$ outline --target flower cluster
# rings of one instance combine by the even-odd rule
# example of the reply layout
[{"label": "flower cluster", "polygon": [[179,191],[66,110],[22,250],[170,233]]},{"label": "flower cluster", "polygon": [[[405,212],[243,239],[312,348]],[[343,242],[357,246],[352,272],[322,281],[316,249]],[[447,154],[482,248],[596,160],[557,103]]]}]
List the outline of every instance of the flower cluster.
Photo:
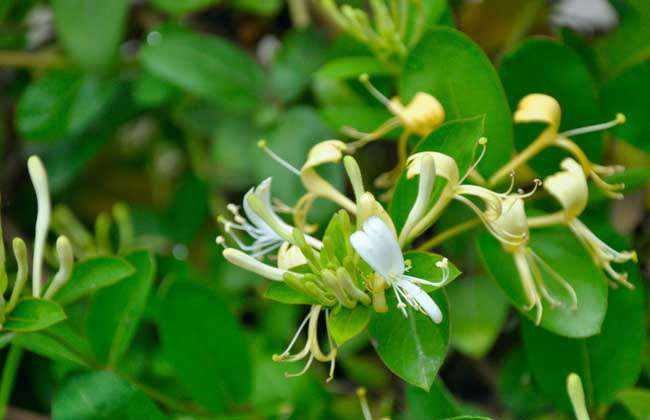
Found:
[{"label": "flower cluster", "polygon": [[[359,305],[370,307],[377,312],[390,311],[385,294],[392,291],[397,308],[408,318],[411,309],[425,315],[437,325],[443,321],[443,312],[429,293],[448,284],[451,278],[449,260],[441,256],[429,278],[410,275],[411,263],[404,255],[413,242],[428,232],[452,201],[460,202],[475,214],[478,222],[500,243],[504,252],[512,256],[526,301],[521,310],[525,312],[534,310],[537,325],[542,321],[544,301],[552,307],[565,306],[574,309],[580,304],[572,285],[530,247],[531,229],[558,224],[568,226],[602,268],[621,284],[631,287],[625,275],[614,271],[612,264],[636,259],[635,252],[617,252],[596,237],[578,218],[587,205],[589,178],[612,198],[619,198],[622,186],[609,184],[600,177],[620,169],[593,164],[570,137],[622,123],[624,117],[618,116],[614,122],[559,133],[560,108],[555,99],[538,93],[523,98],[514,116],[516,123],[542,122],[548,125],[534,142],[486,181],[478,172],[478,165],[487,150],[487,138],[475,139],[473,163],[462,174],[455,157],[436,151],[421,151],[407,155],[406,140],[412,133],[425,138],[444,121],[444,110],[435,97],[420,92],[409,105],[403,107],[399,99],[388,100],[369,83],[367,76],[361,76],[368,89],[396,115],[374,133],[363,133],[347,130],[358,137],[356,141],[325,140],[312,148],[299,170],[272,151],[264,140],[258,145],[272,158],[299,177],[307,193],[292,208],[293,226],[278,214],[280,207],[272,198],[270,177],[248,191],[240,205],[228,204],[229,217],[219,217],[227,237],[218,236],[217,242],[224,247],[223,256],[231,263],[275,282],[282,283],[313,303],[311,308],[286,350],[273,359],[288,362],[307,359],[303,374],[314,360],[331,363],[330,379],[333,375],[337,348],[329,333],[329,318],[332,310],[339,307],[352,309]],[[417,193],[405,219],[399,229],[379,200],[365,188],[361,170],[352,154],[369,142],[380,138],[399,125],[403,128],[397,166],[380,184],[392,191],[399,176],[411,183],[417,176]],[[529,192],[515,188],[514,171],[543,149],[550,146],[566,149],[576,159],[568,158],[561,163],[561,170],[542,181],[535,179]],[[313,236],[314,226],[308,224],[308,212],[316,198],[326,198],[342,207],[333,217],[321,238]],[[530,217],[526,213],[526,202],[542,185],[564,208],[556,213]],[[354,196],[352,200],[319,174],[317,170],[320,165],[343,162]],[[329,352],[322,352],[317,335],[319,316],[324,311]],[[298,353],[290,353],[305,327],[307,335],[305,346]],[[510,175],[510,187],[501,193],[491,189],[506,177]]]}]

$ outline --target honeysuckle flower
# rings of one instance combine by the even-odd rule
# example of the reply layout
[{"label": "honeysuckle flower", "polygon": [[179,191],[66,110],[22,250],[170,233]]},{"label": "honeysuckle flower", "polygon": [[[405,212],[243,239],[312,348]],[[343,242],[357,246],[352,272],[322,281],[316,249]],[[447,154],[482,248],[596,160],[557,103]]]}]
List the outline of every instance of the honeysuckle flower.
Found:
[{"label": "honeysuckle flower", "polygon": [[37,207],[38,207],[35,232],[32,271],[32,289],[34,297],[40,297],[42,285],[42,269],[45,244],[49,227],[51,214],[51,206],[47,174],[44,165],[38,156],[31,156],[27,161],[28,170],[35,192],[37,199]]},{"label": "honeysuckle flower", "polygon": [[[230,220],[220,216],[219,221],[224,225],[224,229],[240,248],[254,257],[261,257],[279,248],[285,241],[289,240],[293,227],[282,220],[276,213],[271,203],[271,178],[267,178],[256,187],[251,188],[245,195],[242,202],[243,211],[244,215],[240,214],[240,207],[230,203],[227,207],[232,214],[234,220]],[[254,239],[251,244],[247,244],[239,237],[235,231],[242,231]],[[308,235],[307,240],[310,245],[318,249],[322,248],[322,242]],[[258,203],[263,207],[257,211],[252,207],[256,205],[252,201]]]},{"label": "honeysuckle flower", "polygon": [[259,275],[270,280],[280,282],[284,280],[284,277],[290,270],[279,268],[266,264],[246,253],[237,249],[231,248],[225,248],[222,253],[225,259],[234,265]]},{"label": "honeysuckle flower", "polygon": [[[445,121],[445,111],[439,101],[433,96],[424,92],[418,92],[408,104],[404,105],[399,97],[389,99],[372,85],[367,74],[362,74],[359,79],[373,96],[387,108],[395,117],[391,118],[370,133],[362,133],[348,127],[343,130],[350,136],[359,138],[356,142],[348,144],[348,150],[352,152],[370,142],[378,139],[392,130],[400,126],[404,127],[403,139],[407,139],[409,134],[415,134],[424,138]],[[405,144],[399,146],[405,147]]]},{"label": "honeysuckle flower", "polygon": [[[328,344],[330,349],[329,354],[324,354],[320,347],[317,335],[319,315],[322,309],[322,305],[312,305],[308,314],[303,320],[294,336],[285,351],[280,354],[273,355],[273,361],[278,362],[293,362],[302,360],[308,358],[304,367],[300,372],[291,374],[285,373],[285,377],[293,377],[302,375],[309,369],[314,359],[323,362],[330,362],[330,368],[328,382],[333,378],[337,353],[337,349],[334,345],[330,335],[328,321],[329,315],[326,309],[325,318]],[[290,352],[305,326],[307,326],[307,339],[305,345],[302,350],[292,355]]]},{"label": "honeysuckle flower", "polygon": [[44,295],[44,299],[51,299],[56,294],[58,290],[66,284],[71,277],[74,258],[74,255],[71,243],[65,236],[60,236],[57,240],[55,245],[59,264],[59,269],[53,278]]},{"label": "honeysuckle flower", "polygon": [[[504,200],[508,197],[513,187],[513,182],[507,191],[501,194],[480,186],[464,184],[465,180],[478,164],[485,152],[486,139],[482,138],[478,141],[477,145],[482,148],[481,153],[465,174],[460,178],[458,167],[454,159],[447,155],[437,152],[421,152],[411,155],[407,162],[407,179],[420,175],[419,186],[416,201],[400,234],[400,244],[406,244],[426,230],[436,219],[451,200],[457,200],[469,207],[479,218],[486,228],[503,242],[507,242],[516,245],[527,238],[512,233],[493,223],[501,214]],[[432,172],[435,167],[435,176],[446,179],[446,183],[439,197],[432,207],[427,209],[434,183]],[[466,196],[476,197],[484,203],[484,209],[480,208]],[[534,189],[526,194],[521,193],[522,198],[533,194],[540,183],[537,179]]]},{"label": "honeysuckle flower", "polygon": [[585,400],[585,396],[581,378],[575,373],[570,373],[567,377],[566,384],[567,392],[573,408],[576,420],[590,420]]},{"label": "honeysuckle flower", "polygon": [[443,272],[443,279],[439,282],[433,282],[404,274],[407,270],[401,250],[396,237],[387,225],[378,217],[371,217],[364,223],[363,228],[349,236],[352,246],[365,262],[394,289],[399,308],[407,317],[406,304],[427,315],[436,323],[440,323],[442,319],[442,314],[437,304],[419,285],[425,285],[438,287],[444,285],[449,277],[449,271],[446,259],[439,263],[439,267]]},{"label": "honeysuckle flower", "polygon": [[577,305],[577,297],[571,285],[527,245],[528,240],[530,236],[524,202],[520,194],[510,194],[504,200],[501,214],[493,223],[496,229],[509,232],[514,236],[524,239],[517,244],[510,241],[503,241],[500,237],[495,236],[501,243],[504,250],[512,255],[520,278],[522,287],[527,304],[522,308],[526,311],[536,308],[535,324],[539,326],[543,313],[542,297],[553,307],[562,306],[563,302],[553,296],[548,289],[545,283],[540,266],[544,268],[546,273],[566,291],[571,301],[571,308],[575,309]]},{"label": "honeysuckle flower", "polygon": [[298,170],[272,151],[268,146],[265,140],[260,140],[257,145],[264,150],[269,156],[300,178],[303,185],[308,192],[296,207],[300,207],[303,212],[306,212],[314,199],[320,197],[325,198],[334,202],[354,214],[356,210],[354,202],[336,189],[330,183],[320,176],[316,170],[318,166],[329,163],[338,163],[343,157],[343,152],[346,151],[346,144],[339,140],[328,140],[320,142],[311,148],[308,154],[307,159],[303,166]]},{"label": "honeysuckle flower", "polygon": [[570,137],[593,132],[605,130],[625,122],[625,115],[617,114],[615,119],[609,122],[570,130],[563,132],[559,132],[561,117],[561,106],[553,97],[542,94],[530,94],[521,99],[514,115],[515,123],[542,123],[547,124],[547,128],[543,131],[535,141],[492,176],[489,181],[489,185],[495,185],[506,175],[520,165],[525,163],[542,150],[548,147],[559,147],[569,152],[579,162],[585,175],[592,179],[598,188],[610,197],[618,199],[622,198],[622,194],[618,191],[624,188],[624,184],[609,184],[600,177],[622,170],[621,166],[603,166],[592,163],[582,150]]},{"label": "honeysuckle flower", "polygon": [[629,261],[637,262],[637,256],[635,251],[616,251],[597,237],[578,217],[585,210],[588,200],[588,191],[587,180],[579,163],[568,157],[560,163],[563,170],[547,177],[544,183],[544,188],[564,207],[561,212],[533,219],[533,223],[540,226],[556,222],[565,223],[582,243],[592,256],[597,265],[603,268],[613,279],[629,288],[635,287],[627,279],[627,273],[619,273],[613,269],[612,263],[623,263]]}]

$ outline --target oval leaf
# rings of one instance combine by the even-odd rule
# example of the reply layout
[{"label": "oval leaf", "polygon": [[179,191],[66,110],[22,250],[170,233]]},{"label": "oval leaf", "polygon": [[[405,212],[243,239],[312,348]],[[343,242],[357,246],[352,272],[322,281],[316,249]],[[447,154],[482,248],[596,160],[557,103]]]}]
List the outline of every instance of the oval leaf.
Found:
[{"label": "oval leaf", "polygon": [[140,58],[145,68],[151,73],[193,94],[208,100],[231,111],[246,111],[255,108],[261,96],[263,85],[263,74],[258,65],[244,52],[234,45],[217,37],[188,32],[180,29],[169,29],[160,32],[160,39],[142,48],[140,52]]},{"label": "oval leaf", "polygon": [[400,85],[400,92],[403,100],[407,102],[418,92],[427,92],[436,97],[444,107],[447,121],[485,115],[485,136],[489,139],[487,152],[479,168],[484,176],[489,176],[509,160],[513,145],[513,133],[510,110],[500,81],[492,65],[481,49],[467,36],[455,30],[447,28],[436,28],[427,32],[411,52],[406,60]]}]

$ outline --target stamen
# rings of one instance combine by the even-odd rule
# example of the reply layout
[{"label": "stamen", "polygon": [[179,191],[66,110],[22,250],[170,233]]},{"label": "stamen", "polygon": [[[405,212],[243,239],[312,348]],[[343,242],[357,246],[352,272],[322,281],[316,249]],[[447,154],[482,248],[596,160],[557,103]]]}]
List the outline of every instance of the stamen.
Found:
[{"label": "stamen", "polygon": [[264,152],[268,155],[274,160],[287,169],[291,172],[300,177],[300,171],[279,156],[270,149],[267,144],[266,140],[263,139],[258,142],[258,147],[264,150]]},{"label": "stamen", "polygon": [[272,357],[273,361],[278,362],[283,360],[283,358],[289,355],[292,348],[295,343],[309,320],[311,316],[311,311],[303,320],[297,330],[285,351],[278,355],[273,355]]},{"label": "stamen", "polygon": [[361,387],[357,389],[356,393],[359,399],[364,419],[365,420],[373,420],[372,417],[366,397],[366,389],[362,387]]},{"label": "stamen", "polygon": [[364,73],[359,76],[359,80],[374,97],[380,102],[388,108],[391,109],[392,105],[389,99],[385,96],[370,82],[369,77],[367,73]]},{"label": "stamen", "polygon": [[285,372],[285,377],[288,378],[296,377],[301,376],[306,373],[309,368],[311,365],[314,359],[314,355],[312,353],[309,358],[303,369],[299,372],[295,373],[291,373]]},{"label": "stamen", "polygon": [[475,156],[477,148],[480,146],[481,147],[481,151],[478,157],[475,161],[470,167],[458,183],[459,185],[462,184],[472,171],[474,171],[477,167],[486,153],[487,145],[487,138],[481,137],[476,144],[473,152],[473,156]]},{"label": "stamen", "polygon": [[580,135],[594,132],[606,130],[613,127],[624,124],[626,122],[626,118],[624,114],[618,113],[615,118],[615,119],[608,122],[593,125],[570,130],[563,132],[558,135],[568,137]]},{"label": "stamen", "polygon": [[225,250],[227,247],[227,245],[224,237],[220,235],[218,235],[215,240],[217,244],[217,245],[222,246]]},{"label": "stamen", "polygon": [[542,186],[542,182],[540,179],[536,178],[533,182],[534,182],[534,186],[533,186],[532,190],[527,193],[526,194],[522,188],[517,191],[520,197],[518,197],[524,199],[530,197],[536,192],[538,188]]}]

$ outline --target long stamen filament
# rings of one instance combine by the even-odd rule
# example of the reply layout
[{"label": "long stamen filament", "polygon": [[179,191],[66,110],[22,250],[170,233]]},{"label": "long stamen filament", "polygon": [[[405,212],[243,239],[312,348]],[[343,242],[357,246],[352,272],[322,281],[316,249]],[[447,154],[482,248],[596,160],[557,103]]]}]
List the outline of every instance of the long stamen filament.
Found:
[{"label": "long stamen filament", "polygon": [[584,127],[573,129],[558,134],[561,136],[569,137],[596,132],[606,130],[613,127],[624,124],[626,122],[626,118],[624,114],[618,113],[614,119],[610,121],[603,123],[596,124]]},{"label": "long stamen filament", "polygon": [[269,148],[266,140],[263,139],[258,142],[258,147],[262,149],[266,154],[278,163],[287,169],[291,172],[300,177],[300,171],[292,165],[283,159]]},{"label": "long stamen filament", "polygon": [[359,76],[359,80],[370,93],[380,102],[388,108],[392,110],[392,105],[389,99],[385,96],[370,82],[369,77],[367,73],[364,73]]},{"label": "long stamen filament", "polygon": [[459,185],[463,183],[467,178],[471,172],[475,170],[483,158],[486,152],[487,146],[487,138],[481,137],[478,141],[475,147],[473,154],[475,155],[477,147],[482,147],[478,157],[466,172],[463,176],[458,183]]}]

